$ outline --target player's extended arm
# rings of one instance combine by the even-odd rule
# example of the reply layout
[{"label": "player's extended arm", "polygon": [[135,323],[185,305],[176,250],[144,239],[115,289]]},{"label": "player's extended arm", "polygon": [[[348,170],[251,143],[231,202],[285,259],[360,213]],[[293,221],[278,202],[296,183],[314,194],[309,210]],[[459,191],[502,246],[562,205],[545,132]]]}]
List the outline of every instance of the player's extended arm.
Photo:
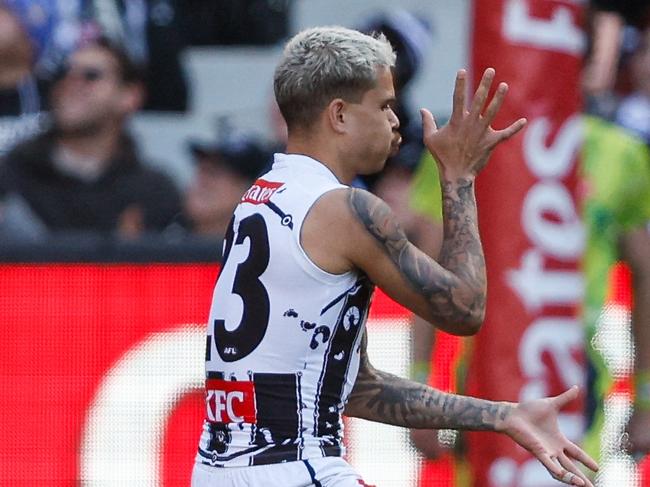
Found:
[{"label": "player's extended arm", "polygon": [[493,431],[504,433],[533,454],[549,471],[553,477],[568,484],[594,487],[575,464],[573,460],[578,460],[592,470],[597,470],[597,463],[577,446],[568,440],[560,431],[557,422],[558,411],[577,397],[578,391],[575,387],[558,396],[521,403],[496,402],[442,392],[433,388],[375,369],[369,362],[367,354],[367,340],[365,334],[361,346],[361,359],[359,373],[345,410],[345,415],[398,426],[413,428],[442,428]]},{"label": "player's extended arm", "polygon": [[[379,252],[385,253],[412,290],[424,298],[425,307],[408,306],[425,319],[454,334],[470,334],[477,331],[483,320],[485,305],[485,263],[476,225],[476,213],[474,195],[471,189],[450,190],[444,197],[455,201],[447,203],[445,238],[442,254],[438,264],[409,241],[387,204],[382,200],[363,190],[354,188],[349,191],[349,206],[352,213],[379,245]],[[376,263],[381,261],[364,247],[359,247],[359,254],[352,259],[367,273],[370,278],[397,300],[405,304],[391,289],[396,280],[389,277]]]},{"label": "player's extended arm", "polygon": [[621,239],[621,255],[631,268],[633,277],[634,306],[632,312],[632,325],[635,347],[635,365],[636,399],[635,410],[627,429],[629,434],[630,448],[633,452],[645,453],[650,452],[650,228],[639,228],[624,235]]},{"label": "player's extended arm", "polygon": [[[476,175],[485,165],[494,147],[519,131],[526,124],[523,118],[502,130],[493,130],[490,124],[502,105],[507,89],[506,83],[500,83],[493,98],[484,110],[495,73],[493,69],[486,69],[468,111],[465,107],[466,72],[462,70],[457,75],[453,99],[453,110],[449,122],[443,128],[438,128],[430,112],[422,109],[424,142],[438,163],[442,189],[444,238],[438,264],[409,242],[387,204],[380,199],[361,189],[352,189],[348,195],[349,211],[379,245],[380,251],[387,255],[399,272],[399,277],[381,264],[381,257],[368,245],[364,245],[365,238],[358,234],[347,254],[350,260],[391,296],[424,318],[450,333],[466,335],[476,333],[482,324],[485,312],[486,284],[485,262],[478,230],[474,182]],[[404,282],[424,299],[419,301],[400,289]]]}]

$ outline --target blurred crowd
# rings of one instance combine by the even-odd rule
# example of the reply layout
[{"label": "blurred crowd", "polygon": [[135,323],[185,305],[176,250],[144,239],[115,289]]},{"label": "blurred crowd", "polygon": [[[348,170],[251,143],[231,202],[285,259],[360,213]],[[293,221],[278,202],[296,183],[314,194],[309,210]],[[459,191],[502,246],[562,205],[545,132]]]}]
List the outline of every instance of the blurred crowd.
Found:
[{"label": "blurred crowd", "polygon": [[[43,239],[61,233],[89,232],[134,239],[148,233],[193,234],[221,237],[227,225],[229,214],[244,189],[271,163],[273,152],[282,150],[282,136],[271,143],[243,135],[186,141],[194,163],[194,179],[183,187],[151,161],[143,161],[133,136],[129,134],[129,117],[143,110],[181,113],[187,109],[188,84],[181,60],[182,51],[190,46],[225,44],[277,44],[288,36],[291,1],[202,2],[190,0],[84,0],[60,2],[52,0],[1,0],[0,5],[0,234],[3,239]],[[650,139],[650,56],[647,2],[608,2],[594,0],[589,10],[590,49],[585,58],[583,86],[588,111],[620,125],[648,143]],[[404,142],[399,153],[389,161],[384,173],[354,182],[384,198],[398,214],[409,237],[435,256],[441,240],[440,219],[411,201],[413,174],[426,170],[419,117],[409,99],[409,85],[416,78],[432,40],[432,27],[415,15],[397,8],[353,24],[362,31],[383,31],[399,53],[395,74],[397,107]],[[282,117],[274,117],[278,127],[273,132],[282,133]]]},{"label": "blurred crowd", "polygon": [[196,164],[193,182],[183,187],[158,164],[143,159],[138,142],[129,131],[129,118],[141,111],[184,114],[188,105],[188,79],[181,61],[182,51],[191,46],[235,44],[267,45],[287,37],[289,1],[246,0],[235,2],[198,2],[190,0],[0,0],[0,241],[46,242],[53,237],[85,234],[130,239],[155,234],[168,234],[172,237],[197,234],[220,238],[226,229],[227,219],[240,195],[270,161],[273,148],[251,137],[218,137],[212,141],[188,141],[187,148]]},{"label": "blurred crowd", "polygon": [[582,86],[586,99],[586,109],[590,113],[615,122],[650,143],[650,4],[646,1],[624,1],[592,0],[592,6],[589,12],[588,25],[590,37],[590,48],[586,57],[582,82]]},{"label": "blurred crowd", "polygon": [[[189,46],[278,43],[289,35],[288,12],[291,2],[252,0],[236,2],[204,2],[161,0],[92,0],[75,2],[0,0],[0,241],[45,241],[56,236],[89,234],[131,239],[153,234],[166,234],[175,239],[186,234],[220,238],[224,233],[233,208],[248,185],[272,163],[272,153],[283,149],[285,131],[281,116],[274,117],[276,140],[269,142],[244,134],[219,134],[212,140],[188,140],[186,149],[194,162],[192,181],[182,187],[162,167],[144,159],[128,124],[132,115],[142,111],[181,112],[187,109],[188,82],[179,56]],[[357,185],[376,191],[391,203],[415,233],[431,225],[408,210],[409,179],[423,151],[419,121],[405,96],[399,96],[397,107],[405,140],[401,152],[389,162],[385,175],[356,181]],[[395,76],[398,93],[403,93],[420,68],[431,35],[427,24],[406,11],[399,10],[364,20],[357,29],[385,32],[398,51],[400,60]]]}]

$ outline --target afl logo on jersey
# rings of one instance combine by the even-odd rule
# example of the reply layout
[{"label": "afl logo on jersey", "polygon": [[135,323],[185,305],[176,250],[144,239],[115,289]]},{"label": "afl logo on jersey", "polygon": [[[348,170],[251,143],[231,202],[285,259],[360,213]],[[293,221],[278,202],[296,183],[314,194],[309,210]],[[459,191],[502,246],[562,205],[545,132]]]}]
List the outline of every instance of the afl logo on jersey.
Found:
[{"label": "afl logo on jersey", "polygon": [[345,313],[343,321],[343,325],[346,331],[349,331],[352,326],[358,326],[360,319],[360,312],[357,306],[352,306]]},{"label": "afl logo on jersey", "polygon": [[243,203],[249,203],[257,205],[267,203],[277,190],[284,185],[284,183],[265,181],[267,180],[259,179],[243,194],[241,201]]}]

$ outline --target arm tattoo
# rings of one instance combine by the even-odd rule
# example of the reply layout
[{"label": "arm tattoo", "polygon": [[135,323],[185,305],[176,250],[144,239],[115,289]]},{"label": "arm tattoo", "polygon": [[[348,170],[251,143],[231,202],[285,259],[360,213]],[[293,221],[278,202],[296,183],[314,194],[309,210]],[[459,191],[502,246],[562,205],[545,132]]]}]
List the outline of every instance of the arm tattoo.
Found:
[{"label": "arm tattoo", "polygon": [[440,428],[496,431],[498,422],[504,421],[508,417],[514,406],[510,403],[490,401],[442,392],[433,388],[374,369],[368,360],[366,350],[366,339],[364,335],[360,368],[356,383],[349,397],[345,412],[346,415],[403,427],[416,428]]},{"label": "arm tattoo", "polygon": [[485,303],[487,282],[485,260],[479,234],[477,212],[473,180],[459,179],[454,183],[447,181],[442,184],[444,237],[440,255],[440,263],[445,267],[465,281],[470,287],[477,291],[473,299],[468,305],[471,313],[485,309]]},{"label": "arm tattoo", "polygon": [[485,262],[478,232],[476,209],[472,180],[460,180],[455,183],[446,182],[443,186],[444,220],[444,239],[439,263],[446,271],[435,265],[429,257],[418,251],[409,241],[386,203],[364,191],[355,188],[350,191],[349,202],[351,208],[366,228],[383,247],[408,282],[429,301],[432,312],[438,321],[451,324],[465,322],[469,317],[481,322],[484,313],[486,288]]}]

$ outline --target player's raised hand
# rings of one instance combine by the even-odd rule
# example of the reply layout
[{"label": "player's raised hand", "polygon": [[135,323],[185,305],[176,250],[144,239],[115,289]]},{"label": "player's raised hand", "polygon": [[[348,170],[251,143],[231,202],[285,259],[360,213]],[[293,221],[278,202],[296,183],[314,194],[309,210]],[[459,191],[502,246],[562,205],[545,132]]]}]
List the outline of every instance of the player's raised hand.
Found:
[{"label": "player's raised hand", "polygon": [[508,87],[506,83],[500,83],[493,98],[485,108],[491,86],[495,76],[495,70],[489,67],[484,73],[468,110],[466,103],[466,84],[467,74],[465,70],[458,71],[455,83],[452,112],[449,122],[441,128],[437,127],[433,116],[427,109],[421,109],[423,125],[423,142],[437,160],[444,178],[450,179],[473,177],[484,167],[493,149],[501,142],[511,137],[522,129],[526,123],[526,119],[521,118],[504,129],[496,130],[491,127],[491,123],[497,114],[504,100]]},{"label": "player's raised hand", "polygon": [[513,411],[505,418],[503,427],[498,428],[535,456],[546,468],[553,478],[570,485],[593,487],[593,485],[574,462],[578,461],[593,471],[598,471],[598,465],[587,453],[566,438],[559,428],[558,423],[558,413],[566,405],[577,398],[579,388],[575,386],[558,396],[530,401],[517,404]]}]

